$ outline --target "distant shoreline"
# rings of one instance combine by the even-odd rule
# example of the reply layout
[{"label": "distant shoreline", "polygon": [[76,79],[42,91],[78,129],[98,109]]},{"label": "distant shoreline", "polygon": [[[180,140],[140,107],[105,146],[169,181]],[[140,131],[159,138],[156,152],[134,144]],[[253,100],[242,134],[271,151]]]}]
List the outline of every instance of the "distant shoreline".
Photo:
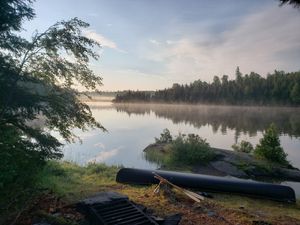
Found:
[{"label": "distant shoreline", "polygon": [[220,104],[212,103],[198,103],[180,102],[166,102],[156,101],[148,102],[138,101],[122,102],[118,102],[112,101],[113,104],[138,104],[157,105],[179,105],[198,106],[221,106],[240,107],[272,107],[277,108],[275,107],[282,108],[299,108],[300,110],[300,106],[290,105],[271,104],[237,104],[219,103]]},{"label": "distant shoreline", "polygon": [[214,103],[199,103],[179,102],[172,102],[152,101],[151,102],[145,101],[138,101],[118,102],[114,101],[114,98],[109,96],[102,96],[100,95],[96,97],[94,96],[90,99],[86,97],[80,97],[80,100],[86,103],[93,102],[110,102],[113,104],[119,104],[117,105],[125,104],[130,105],[128,104],[136,105],[140,104],[155,105],[177,105],[198,106],[216,106],[243,107],[257,107],[270,108],[268,107],[277,108],[294,108],[292,109],[299,108],[300,110],[300,106],[290,105],[270,104],[243,104],[244,105],[238,104],[234,104],[222,103],[218,104]]}]

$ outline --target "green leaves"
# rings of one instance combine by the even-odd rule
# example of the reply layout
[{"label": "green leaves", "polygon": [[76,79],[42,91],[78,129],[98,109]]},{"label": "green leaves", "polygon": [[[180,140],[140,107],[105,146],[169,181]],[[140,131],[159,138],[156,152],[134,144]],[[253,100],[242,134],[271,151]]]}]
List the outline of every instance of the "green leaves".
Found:
[{"label": "green leaves", "polygon": [[[83,85],[86,89],[96,89],[101,83],[101,78],[93,73],[88,67],[89,57],[96,59],[99,57],[92,48],[99,46],[96,42],[83,36],[81,30],[89,25],[75,17],[69,21],[65,21],[59,22],[52,26],[44,32],[35,34],[31,42],[21,48],[23,53],[20,57],[14,55],[14,60],[10,57],[11,60],[2,64],[15,69],[12,73],[7,73],[8,69],[2,71],[1,76],[2,84],[8,90],[0,95],[3,105],[1,116],[2,123],[9,122],[20,129],[22,126],[22,131],[30,136],[29,131],[31,128],[25,125],[25,121],[34,119],[38,114],[43,116],[46,120],[45,127],[56,130],[68,141],[73,140],[72,129],[76,127],[81,129],[85,129],[89,126],[103,129],[101,125],[94,120],[88,106],[81,102],[77,99],[78,93],[72,87],[74,83]],[[7,120],[12,117],[15,118],[14,122]],[[73,58],[69,61],[66,57]],[[6,58],[2,57],[3,63]],[[5,52],[1,52],[4,57]],[[14,74],[13,78],[10,74]]]},{"label": "green leaves", "polygon": [[178,134],[180,135],[172,142],[171,151],[171,155],[170,159],[172,163],[178,164],[193,165],[198,164],[200,165],[201,163],[205,164],[212,160],[215,156],[214,152],[211,150],[210,145],[205,141],[207,140],[203,139],[197,135],[193,134],[188,134],[187,136],[182,134]]},{"label": "green leaves", "polygon": [[300,81],[299,83],[295,83],[291,91],[290,96],[293,101],[294,102],[298,104],[300,104],[300,83],[299,85]]},{"label": "green leaves", "polygon": [[241,143],[232,145],[232,147],[234,151],[248,153],[248,154],[253,152],[254,149],[252,144],[250,142],[242,140]]},{"label": "green leaves", "polygon": [[256,147],[254,151],[254,155],[259,158],[275,163],[281,164],[282,165],[286,166],[290,165],[286,158],[287,156],[283,149],[280,145],[279,135],[276,126],[273,124],[271,124],[264,134],[263,138],[262,139],[261,138],[259,143]]},{"label": "green leaves", "polygon": [[27,41],[15,33],[21,31],[22,27],[22,22],[25,20],[30,20],[35,16],[34,11],[31,6],[32,0],[2,0],[0,3],[0,49],[8,50],[14,53],[18,52]]},{"label": "green leaves", "polygon": [[[26,40],[18,36],[23,21],[32,19],[34,15],[30,0],[5,0],[0,2],[0,148],[1,168],[0,184],[10,185],[16,179],[20,179],[19,175],[24,173],[31,174],[42,165],[45,160],[62,157],[60,141],[52,135],[52,131],[59,133],[67,143],[73,141],[76,137],[72,132],[75,127],[84,130],[91,128],[97,128],[105,130],[93,117],[89,107],[78,99],[79,93],[74,88],[74,83],[90,90],[96,90],[102,83],[102,78],[89,69],[89,59],[97,60],[99,56],[96,51],[100,44],[84,36],[82,32],[89,24],[76,18],[66,21],[58,22],[42,33],[36,32],[30,40]],[[37,122],[40,126],[34,126]]]},{"label": "green leaves", "polygon": [[155,138],[155,142],[158,143],[165,144],[170,143],[174,140],[173,139],[172,135],[171,135],[169,130],[166,127],[166,130],[165,128],[161,134],[160,133],[160,138]]}]

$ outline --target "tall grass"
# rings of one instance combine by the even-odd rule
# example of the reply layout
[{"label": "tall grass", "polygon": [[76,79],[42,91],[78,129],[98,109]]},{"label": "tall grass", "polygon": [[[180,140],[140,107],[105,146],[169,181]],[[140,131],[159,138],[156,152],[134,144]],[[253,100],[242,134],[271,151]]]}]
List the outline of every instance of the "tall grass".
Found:
[{"label": "tall grass", "polygon": [[108,166],[104,164],[90,164],[84,167],[71,163],[65,162],[49,161],[42,171],[40,172],[38,180],[38,185],[42,188],[44,188],[52,191],[59,195],[63,196],[66,198],[75,200],[90,194],[101,190],[104,188],[115,184],[115,179],[117,171],[120,169],[118,166]]},{"label": "tall grass", "polygon": [[119,166],[108,166],[104,164],[90,164],[84,167],[72,163],[55,161],[48,161],[44,167],[41,167],[39,171],[36,171],[34,178],[26,187],[26,189],[21,189],[11,188],[6,191],[7,194],[0,194],[0,224],[9,224],[7,222],[26,207],[32,203],[34,199],[45,191],[50,192],[57,196],[61,197],[66,201],[73,202],[91,195],[97,192],[109,190],[116,184],[115,179],[117,171],[119,170]]}]

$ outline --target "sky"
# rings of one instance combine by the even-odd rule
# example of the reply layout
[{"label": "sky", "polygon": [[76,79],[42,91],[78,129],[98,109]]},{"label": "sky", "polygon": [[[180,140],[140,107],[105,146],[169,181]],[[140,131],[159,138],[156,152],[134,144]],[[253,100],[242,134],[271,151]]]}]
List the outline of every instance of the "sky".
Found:
[{"label": "sky", "polygon": [[234,79],[236,66],[240,66],[241,73],[245,74],[254,71],[265,77],[267,73],[271,73],[276,69],[288,72],[300,70],[300,10],[288,5],[279,7],[279,1],[273,0],[213,0],[209,1],[199,0],[50,0],[37,0],[33,5],[37,18],[24,24],[26,36],[36,30],[41,31],[58,21],[77,17],[89,23],[90,27],[83,31],[84,35],[100,42],[102,49],[95,49],[100,55],[99,61],[90,61],[90,67],[103,78],[103,85],[100,90],[105,91],[128,90],[156,90],[169,87],[174,83],[186,84],[199,79],[210,83],[215,75],[220,76],[225,74]]}]

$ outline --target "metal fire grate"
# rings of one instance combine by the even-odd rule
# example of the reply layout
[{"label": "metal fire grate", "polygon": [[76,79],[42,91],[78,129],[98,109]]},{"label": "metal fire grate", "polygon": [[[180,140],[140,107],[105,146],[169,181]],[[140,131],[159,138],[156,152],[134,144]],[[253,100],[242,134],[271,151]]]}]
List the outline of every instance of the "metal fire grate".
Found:
[{"label": "metal fire grate", "polygon": [[159,225],[157,223],[142,211],[142,210],[127,199],[116,199],[108,202],[101,203],[97,204],[89,205],[89,213],[94,223],[92,224],[103,225]]}]

